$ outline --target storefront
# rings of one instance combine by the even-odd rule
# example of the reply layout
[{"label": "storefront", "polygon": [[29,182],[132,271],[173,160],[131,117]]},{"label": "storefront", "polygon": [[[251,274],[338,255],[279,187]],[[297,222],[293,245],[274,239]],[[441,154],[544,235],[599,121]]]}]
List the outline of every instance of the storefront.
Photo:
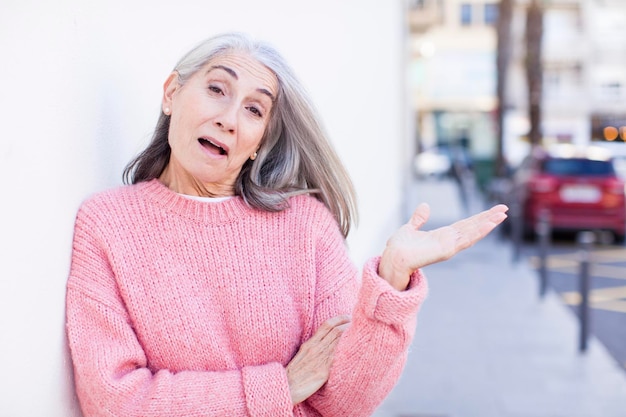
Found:
[{"label": "storefront", "polygon": [[626,147],[626,113],[617,113],[615,114],[592,114],[591,119],[591,142],[605,142],[622,143]]}]

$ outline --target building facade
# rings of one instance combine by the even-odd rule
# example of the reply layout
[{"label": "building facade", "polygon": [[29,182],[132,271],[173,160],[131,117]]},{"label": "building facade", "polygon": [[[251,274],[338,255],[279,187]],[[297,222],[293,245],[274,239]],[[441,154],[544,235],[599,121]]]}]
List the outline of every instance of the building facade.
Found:
[{"label": "building facade", "polygon": [[417,131],[416,135],[417,149],[421,151],[434,147],[460,150],[477,164],[493,159],[496,144],[494,117],[497,102],[494,94],[496,37],[495,30],[498,9],[496,0],[423,0],[412,2],[409,13],[412,54],[411,70],[412,102],[415,112]]},{"label": "building facade", "polygon": [[[418,127],[418,150],[436,145],[449,144],[468,139],[467,146],[473,158],[489,160],[495,156],[496,145],[495,112],[497,107],[495,58],[496,44],[495,23],[498,17],[498,0],[413,0],[408,23],[411,27],[413,60],[411,69],[413,101]],[[612,147],[616,153],[626,154],[626,35],[619,29],[626,16],[626,2],[622,0],[543,0],[542,64],[543,68],[542,121],[542,140],[544,144],[565,142],[583,145],[592,142]],[[525,51],[526,13],[530,0],[515,0],[511,31],[511,57],[506,84],[506,96],[504,104],[503,149],[505,158],[514,168],[528,152],[528,94],[525,71]]]}]

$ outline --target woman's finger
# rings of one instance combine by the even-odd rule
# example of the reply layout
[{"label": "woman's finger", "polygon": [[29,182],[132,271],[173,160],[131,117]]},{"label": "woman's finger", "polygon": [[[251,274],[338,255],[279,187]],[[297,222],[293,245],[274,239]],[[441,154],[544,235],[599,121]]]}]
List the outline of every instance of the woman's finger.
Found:
[{"label": "woman's finger", "polygon": [[318,329],[313,336],[309,340],[321,341],[322,340],[330,335],[336,338],[336,333],[342,329],[341,326],[348,324],[350,321],[350,316],[344,315],[340,315],[331,318],[325,321]]},{"label": "woman's finger", "polygon": [[421,228],[427,221],[430,216],[430,209],[429,205],[425,203],[420,203],[410,218],[409,223],[416,230]]},{"label": "woman's finger", "polygon": [[440,228],[443,230],[448,228],[454,231],[453,237],[454,247],[451,251],[450,256],[443,256],[446,259],[459,252],[472,246],[487,235],[499,224],[507,217],[506,212],[509,209],[503,205],[498,205],[489,209],[464,219],[458,221],[447,227]]},{"label": "woman's finger", "polygon": [[506,212],[509,209],[503,205],[498,205],[467,218],[458,221],[450,225],[461,233],[468,233],[471,235],[475,233],[482,234],[484,224],[492,228],[498,225],[507,217]]},{"label": "woman's finger", "polygon": [[325,321],[311,338],[302,344],[294,357],[289,363],[286,368],[292,400],[295,405],[303,401],[318,390],[328,379],[334,356],[335,349],[344,330],[349,326],[350,320],[349,316],[338,316]]}]

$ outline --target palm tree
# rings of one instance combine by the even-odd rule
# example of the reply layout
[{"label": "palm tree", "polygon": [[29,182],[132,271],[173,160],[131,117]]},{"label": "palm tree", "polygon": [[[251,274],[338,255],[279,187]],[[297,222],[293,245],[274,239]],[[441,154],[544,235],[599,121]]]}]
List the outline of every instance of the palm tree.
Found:
[{"label": "palm tree", "polygon": [[525,39],[526,47],[526,59],[525,63],[528,92],[528,112],[530,124],[530,130],[528,134],[529,143],[533,146],[540,145],[542,141],[542,120],[541,116],[542,110],[541,106],[543,93],[542,84],[542,69],[541,55],[543,31],[543,10],[539,0],[532,0],[527,10]]},{"label": "palm tree", "polygon": [[496,110],[497,118],[496,124],[497,134],[496,156],[495,167],[495,177],[501,177],[505,176],[506,168],[503,145],[504,141],[504,134],[503,130],[504,118],[504,114],[506,110],[506,82],[508,71],[509,63],[511,59],[511,25],[513,13],[514,0],[500,0],[498,16],[496,27],[497,46],[496,53],[496,84],[497,106]]}]

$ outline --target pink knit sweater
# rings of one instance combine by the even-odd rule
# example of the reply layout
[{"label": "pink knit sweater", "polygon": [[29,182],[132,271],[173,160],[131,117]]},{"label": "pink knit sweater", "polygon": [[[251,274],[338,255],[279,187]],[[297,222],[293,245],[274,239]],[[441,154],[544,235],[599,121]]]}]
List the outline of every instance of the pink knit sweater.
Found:
[{"label": "pink knit sweater", "polygon": [[[378,258],[368,261],[363,269],[362,280],[351,262],[338,227],[327,208],[309,195],[290,198],[290,208],[275,214],[251,209],[238,197],[218,203],[197,202],[174,193],[156,180],[100,193],[82,204],[76,219],[71,269],[67,287],[67,330],[74,365],[76,389],[85,416],[166,416],[366,416],[371,414],[399,379],[414,332],[416,313],[426,293],[426,281],[418,271],[412,277],[408,291],[398,292],[377,275]],[[304,403],[292,406],[285,367],[303,342],[307,340],[326,319],[342,314],[352,314],[352,324],[340,340],[328,383]]]}]

